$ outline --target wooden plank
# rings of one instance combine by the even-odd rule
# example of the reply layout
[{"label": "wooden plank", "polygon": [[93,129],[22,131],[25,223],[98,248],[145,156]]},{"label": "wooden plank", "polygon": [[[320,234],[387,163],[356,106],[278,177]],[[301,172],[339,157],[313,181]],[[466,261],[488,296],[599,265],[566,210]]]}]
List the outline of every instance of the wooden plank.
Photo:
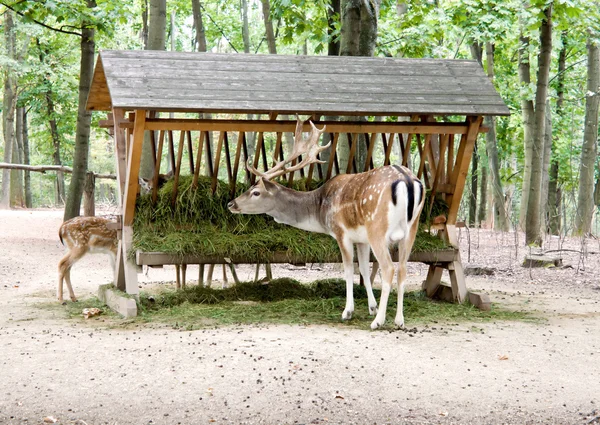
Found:
[{"label": "wooden plank", "polygon": [[458,151],[456,155],[456,163],[449,183],[455,187],[454,192],[447,199],[449,206],[449,210],[447,220],[447,224],[451,225],[456,223],[458,212],[463,191],[474,146],[483,117],[478,117],[468,118],[469,130],[467,134],[462,136]]},{"label": "wooden plank", "polygon": [[[330,133],[329,132],[330,140],[332,139],[330,150],[330,154],[327,171],[326,178],[327,181],[331,178],[333,169],[333,165],[336,158],[337,152],[337,145],[339,136],[339,132],[334,134]],[[338,172],[339,174],[339,169]]]},{"label": "wooden plank", "polygon": [[183,153],[185,141],[185,136],[186,132],[180,130],[180,138],[178,148],[177,161],[176,166],[174,169],[174,181],[171,201],[173,206],[175,205],[178,192],[178,187],[179,177],[181,172],[182,160]]},{"label": "wooden plank", "polygon": [[373,157],[372,159],[373,154],[373,150],[375,145],[376,139],[376,134],[372,133],[371,135],[367,134],[364,135],[365,137],[366,142],[367,146],[367,153],[364,166],[363,171],[367,171],[374,168]]},{"label": "wooden plank", "polygon": [[206,130],[205,138],[206,160],[207,166],[206,171],[207,169],[207,173],[211,178],[214,174],[213,153],[212,151],[211,138],[211,134],[207,131]]},{"label": "wooden plank", "polygon": [[242,147],[245,142],[245,132],[239,132],[237,141],[236,146],[236,150],[235,154],[233,171],[232,173],[233,177],[230,182],[230,195],[232,199],[235,194],[238,173],[240,162]]},{"label": "wooden plank", "polygon": [[[169,130],[167,134],[168,134],[168,159],[170,166],[170,170],[175,171],[176,165],[175,155],[173,130]],[[178,130],[181,131],[185,131],[183,130]]]},{"label": "wooden plank", "polygon": [[[258,169],[258,165],[260,158],[261,153],[261,149],[264,142],[264,137],[263,132],[259,132],[258,134],[253,165],[254,169]],[[256,175],[252,174],[251,175],[250,181],[252,185],[256,182]]]},{"label": "wooden plank", "polygon": [[[136,251],[136,264],[141,265],[155,266],[173,264],[222,264],[226,262],[223,257],[191,254],[185,255],[178,255],[159,252],[148,252]],[[408,261],[415,262],[422,262],[434,264],[446,264],[456,259],[456,250],[451,249],[427,253],[411,253]],[[321,257],[302,261],[290,255],[286,252],[272,252],[268,261],[270,263],[289,263],[294,264],[310,262],[327,263],[337,263],[341,262],[341,255],[337,254],[333,254],[325,258]],[[247,258],[233,256],[229,257],[232,264],[246,264],[250,263]],[[376,259],[371,255],[371,262]]]},{"label": "wooden plank", "polygon": [[216,190],[218,177],[218,173],[220,164],[221,152],[225,135],[226,132],[223,131],[219,133],[219,137],[217,147],[215,153],[215,160],[213,168],[211,188],[213,194]]},{"label": "wooden plank", "polygon": [[198,144],[198,150],[196,159],[195,168],[193,174],[194,175],[192,185],[193,187],[197,187],[200,172],[202,156],[204,137],[208,138],[207,132],[200,132]]},{"label": "wooden plank", "polygon": [[194,163],[193,148],[191,131],[186,131],[187,140],[188,158],[189,162],[190,174],[192,174],[193,175],[195,170]]},{"label": "wooden plank", "polygon": [[348,161],[345,173],[350,174],[353,168],[356,173],[355,155],[358,143],[358,139],[356,134],[347,133],[347,138],[349,145],[349,152]]},{"label": "wooden plank", "polygon": [[125,195],[125,185],[127,169],[126,138],[125,129],[120,128],[118,124],[123,121],[125,121],[123,109],[113,109],[114,129],[115,154],[117,181],[117,202],[119,207],[122,208],[122,201]]},{"label": "wooden plank", "polygon": [[155,204],[157,199],[157,195],[159,183],[160,166],[161,162],[165,133],[164,131],[159,131],[159,139],[158,148],[153,177],[152,198],[152,204]]},{"label": "wooden plank", "polygon": [[449,139],[448,146],[448,152],[447,165],[446,178],[449,180],[451,176],[453,171],[454,157],[454,146],[455,142],[454,138],[454,134],[448,134]]},{"label": "wooden plank", "polygon": [[126,226],[132,226],[135,209],[135,204],[138,188],[139,171],[142,151],[146,114],[146,110],[136,110],[135,117],[135,124],[133,132],[133,139],[131,148],[128,154],[128,160],[127,175],[125,189],[125,195],[123,203],[123,224]]},{"label": "wooden plank", "polygon": [[226,165],[228,177],[228,182],[231,183],[233,179],[232,168],[231,159],[231,155],[229,146],[229,142],[227,132],[225,132],[224,137],[224,143],[226,159]]},{"label": "wooden plank", "polygon": [[440,183],[444,169],[444,162],[446,149],[448,141],[447,135],[441,135],[440,140],[439,151],[440,149],[440,155],[438,160],[437,167],[433,181],[432,188],[431,186],[430,202],[428,211],[431,211],[435,200],[435,197],[438,191],[438,184]]},{"label": "wooden plank", "polygon": [[[244,120],[216,119],[204,119],[156,118],[147,121],[147,128],[154,130],[220,131],[275,132],[295,132],[296,121]],[[326,125],[328,133],[348,132],[353,133],[391,133],[450,134],[466,134],[468,127],[464,122],[458,123],[430,123],[408,122],[397,122],[323,121],[319,124]],[[133,124],[126,121],[119,125],[123,128],[133,127]],[[304,132],[310,131],[310,124],[306,123],[303,127]]]}]

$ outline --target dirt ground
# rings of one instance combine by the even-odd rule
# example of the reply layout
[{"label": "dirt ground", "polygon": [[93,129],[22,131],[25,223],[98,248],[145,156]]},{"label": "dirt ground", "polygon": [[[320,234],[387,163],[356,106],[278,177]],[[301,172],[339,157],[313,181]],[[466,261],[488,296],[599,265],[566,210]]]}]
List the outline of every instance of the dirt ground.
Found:
[{"label": "dirt ground", "polygon": [[[54,300],[56,288],[57,262],[64,253],[57,236],[63,211],[0,211],[0,424],[37,424],[56,419],[61,424],[467,424],[583,424],[600,423],[600,241],[547,239],[546,249],[566,248],[587,253],[563,252],[564,269],[526,269],[519,266],[525,253],[522,235],[462,230],[460,239],[464,263],[496,267],[495,277],[468,277],[468,287],[487,292],[495,303],[524,310],[534,310],[546,320],[534,324],[521,322],[434,324],[415,333],[359,330],[333,326],[236,326],[188,332],[157,324],[110,328],[100,320],[68,320],[60,310],[39,307]],[[112,280],[106,256],[88,256],[74,267],[72,277],[76,294],[82,299],[96,292],[98,285]],[[308,281],[325,275],[342,276],[337,266],[299,269],[279,265],[274,272]],[[174,278],[174,269],[167,268],[140,275],[140,286]],[[425,268],[411,263],[408,275],[414,288],[425,278]],[[245,280],[253,274],[251,267],[239,270]],[[405,323],[412,328],[410,315]]]}]

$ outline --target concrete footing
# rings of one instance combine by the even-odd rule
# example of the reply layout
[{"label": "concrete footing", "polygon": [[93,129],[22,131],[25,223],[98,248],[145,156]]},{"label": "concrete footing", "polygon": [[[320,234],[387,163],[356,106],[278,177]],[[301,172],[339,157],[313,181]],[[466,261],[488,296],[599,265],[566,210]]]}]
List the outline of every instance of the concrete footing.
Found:
[{"label": "concrete footing", "polygon": [[98,292],[98,298],[112,309],[127,318],[133,317],[137,317],[137,307],[136,300],[125,294],[110,284],[100,285]]}]

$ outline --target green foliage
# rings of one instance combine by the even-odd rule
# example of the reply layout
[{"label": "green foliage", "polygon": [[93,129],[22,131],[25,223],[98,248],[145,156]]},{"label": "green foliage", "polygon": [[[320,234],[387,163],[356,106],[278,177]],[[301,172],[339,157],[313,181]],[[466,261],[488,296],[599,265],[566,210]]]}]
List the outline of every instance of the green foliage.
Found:
[{"label": "green foliage", "polygon": [[[133,246],[128,255],[134,257],[136,249],[146,252],[163,252],[178,255],[192,254],[242,258],[251,263],[268,261],[273,252],[283,252],[291,259],[300,262],[321,262],[326,259],[339,258],[339,249],[335,239],[327,235],[304,231],[286,225],[275,223],[273,219],[265,214],[255,215],[231,214],[227,208],[227,203],[231,200],[229,188],[225,182],[219,181],[214,196],[211,191],[211,178],[200,177],[197,188],[192,187],[192,176],[184,176],[180,179],[178,194],[174,204],[172,203],[173,180],[169,181],[160,189],[157,203],[153,206],[150,194],[138,198],[134,229]],[[440,239],[425,232],[419,232],[414,249],[420,251],[430,251],[447,247]],[[314,181],[307,185],[306,180],[299,180],[294,183],[294,188],[298,190],[313,190],[322,183]],[[247,190],[248,186],[239,184],[236,190],[236,196]]]},{"label": "green foliage", "polygon": [[[345,282],[341,279],[326,279],[307,284],[303,284],[293,279],[284,278],[274,280],[266,284],[254,282],[246,282],[227,289],[219,290],[198,286],[193,286],[177,291],[166,289],[140,293],[140,320],[166,322],[189,328],[194,328],[218,324],[253,323],[320,324],[330,324],[368,329],[373,318],[368,315],[367,295],[364,286],[354,286],[355,310],[353,319],[347,322],[341,322],[340,316],[345,304]],[[408,325],[465,321],[508,320],[536,320],[526,313],[509,311],[496,306],[490,312],[484,312],[467,303],[462,305],[433,301],[427,298],[422,290],[404,294],[404,312]],[[396,311],[395,303],[390,303],[388,310],[388,328],[394,326],[389,318],[393,318]],[[379,300],[380,290],[374,289],[374,295]]]}]

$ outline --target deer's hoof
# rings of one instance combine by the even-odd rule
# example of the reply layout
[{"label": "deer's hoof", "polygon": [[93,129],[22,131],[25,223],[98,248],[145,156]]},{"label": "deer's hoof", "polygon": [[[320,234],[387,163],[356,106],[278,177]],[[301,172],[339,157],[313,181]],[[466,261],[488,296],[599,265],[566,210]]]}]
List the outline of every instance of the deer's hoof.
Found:
[{"label": "deer's hoof", "polygon": [[404,329],[404,319],[396,319],[394,322],[396,327],[399,329]]},{"label": "deer's hoof", "polygon": [[373,306],[369,306],[369,315],[376,315],[378,311],[378,308],[376,304]]},{"label": "deer's hoof", "polygon": [[344,310],[344,312],[342,314],[342,320],[346,321],[351,319],[352,317],[353,311],[349,310]]},{"label": "deer's hoof", "polygon": [[384,323],[382,319],[381,322],[377,317],[371,324],[371,329],[374,330],[375,330],[383,326]]}]

